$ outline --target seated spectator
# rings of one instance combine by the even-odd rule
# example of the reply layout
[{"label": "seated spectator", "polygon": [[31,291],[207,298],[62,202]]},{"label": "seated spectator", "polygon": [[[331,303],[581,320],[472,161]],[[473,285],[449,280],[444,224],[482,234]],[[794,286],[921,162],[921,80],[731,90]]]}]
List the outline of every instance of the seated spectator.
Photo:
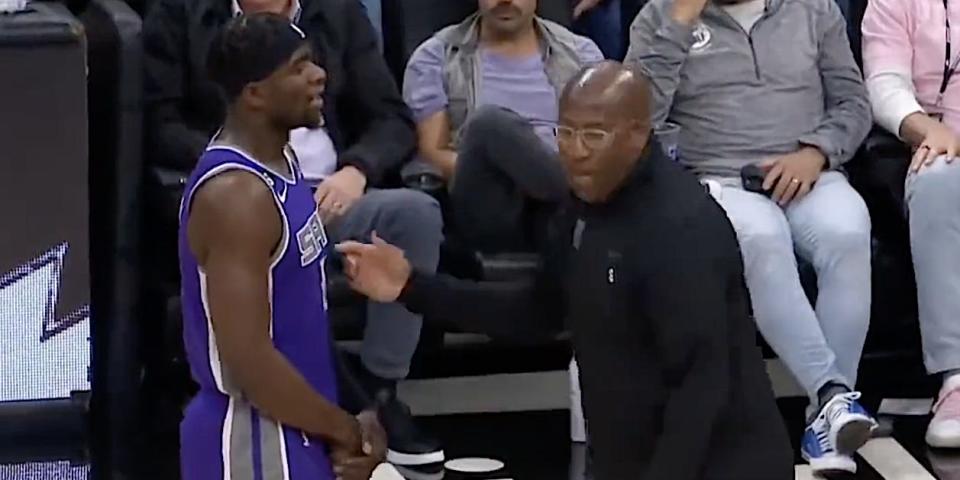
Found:
[{"label": "seated spectator", "polygon": [[[267,11],[288,16],[306,33],[328,74],[323,111],[326,123],[322,128],[294,130],[290,143],[298,157],[306,180],[316,185],[315,198],[332,240],[368,238],[373,230],[399,244],[413,263],[432,271],[437,267],[442,224],[438,203],[426,194],[404,189],[378,189],[388,172],[398,170],[414,148],[415,134],[412,119],[379,52],[373,31],[360,2],[353,0],[278,0],[158,0],[145,19],[147,151],[151,153],[150,162],[189,172],[224,118],[225,103],[204,73],[203,60],[216,30],[237,14]],[[396,382],[406,376],[419,339],[422,320],[400,305],[371,302],[367,308],[366,328],[361,351],[360,381],[370,397],[382,401],[381,418],[389,434],[389,461],[402,464],[421,464],[443,461],[441,445],[415,427],[408,410],[396,397]]]},{"label": "seated spectator", "polygon": [[943,2],[917,2],[905,0],[870,0],[862,24],[865,74],[876,120],[882,126],[908,143],[914,152],[906,183],[906,203],[909,213],[909,226],[916,279],[925,364],[929,373],[942,375],[943,385],[925,438],[930,446],[942,448],[960,448],[960,374],[960,272],[960,166],[954,161],[960,150],[960,81],[955,74],[959,59],[960,43],[952,41],[950,24],[960,25],[960,6]]},{"label": "seated spectator", "polygon": [[[852,55],[840,9],[833,0],[653,0],[645,6],[632,25],[628,62],[639,64],[654,82],[657,124],[668,120],[680,126],[680,160],[707,184],[732,221],[739,237],[756,322],[763,335],[812,398],[809,421],[801,447],[815,472],[856,471],[853,453],[866,442],[876,424],[858,403],[859,393],[853,391],[870,318],[871,288],[871,223],[865,204],[838,169],[850,159],[870,129],[871,119],[866,90]],[[809,303],[800,282],[795,252],[815,267],[820,291],[814,306]],[[745,167],[761,179],[758,188],[740,178]]]},{"label": "seated spectator", "polygon": [[591,40],[575,35],[562,26],[535,16],[537,0],[479,0],[479,12],[459,24],[445,28],[423,43],[411,56],[404,77],[404,96],[417,121],[420,155],[449,182],[455,229],[471,247],[486,251],[534,249],[553,205],[569,194],[558,157],[555,130],[557,124],[559,95],[564,85],[584,65],[602,60],[602,54]]}]

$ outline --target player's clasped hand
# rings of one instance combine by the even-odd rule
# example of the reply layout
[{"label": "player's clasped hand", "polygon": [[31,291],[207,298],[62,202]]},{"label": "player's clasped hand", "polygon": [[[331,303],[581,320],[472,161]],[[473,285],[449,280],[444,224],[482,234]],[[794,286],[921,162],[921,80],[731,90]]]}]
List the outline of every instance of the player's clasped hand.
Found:
[{"label": "player's clasped hand", "polygon": [[372,411],[364,411],[356,417],[360,432],[361,444],[359,450],[355,448],[332,448],[331,456],[337,480],[369,480],[377,467],[385,461],[387,445],[386,434],[377,417],[376,413]]}]

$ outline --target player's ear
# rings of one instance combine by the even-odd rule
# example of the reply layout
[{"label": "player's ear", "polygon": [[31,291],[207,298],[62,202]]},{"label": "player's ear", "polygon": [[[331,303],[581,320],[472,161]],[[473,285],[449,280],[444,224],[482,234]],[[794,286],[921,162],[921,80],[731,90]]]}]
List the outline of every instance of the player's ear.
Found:
[{"label": "player's ear", "polygon": [[267,85],[263,82],[252,82],[246,85],[245,85],[241,93],[241,96],[245,103],[253,107],[261,108],[267,104]]}]

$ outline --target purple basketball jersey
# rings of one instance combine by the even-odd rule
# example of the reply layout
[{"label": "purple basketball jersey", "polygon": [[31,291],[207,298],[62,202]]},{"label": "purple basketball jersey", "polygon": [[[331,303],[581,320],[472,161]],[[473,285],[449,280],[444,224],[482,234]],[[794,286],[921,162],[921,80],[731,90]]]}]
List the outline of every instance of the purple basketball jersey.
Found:
[{"label": "purple basketball jersey", "polygon": [[183,480],[330,480],[334,478],[326,446],[298,430],[260,415],[231,380],[231,372],[221,363],[209,313],[206,276],[189,248],[187,227],[193,195],[206,181],[223,172],[242,170],[257,176],[272,191],[282,223],[282,236],[274,255],[268,284],[271,310],[270,334],[274,345],[319,393],[333,403],[337,402],[336,389],[325,295],[323,265],[330,247],[309,186],[304,180],[293,155],[288,152],[289,172],[273,171],[237,148],[211,145],[203,155],[187,183],[180,214],[179,254],[181,275],[184,341],[192,376],[200,384],[200,391],[187,408],[181,427],[181,467]]}]

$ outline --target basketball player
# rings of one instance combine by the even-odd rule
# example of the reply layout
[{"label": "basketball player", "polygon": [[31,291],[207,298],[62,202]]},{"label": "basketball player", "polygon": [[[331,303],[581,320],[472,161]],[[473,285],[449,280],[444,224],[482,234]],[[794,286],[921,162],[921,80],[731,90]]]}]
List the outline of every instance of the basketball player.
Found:
[{"label": "basketball player", "polygon": [[384,433],[371,412],[354,417],[337,407],[336,381],[331,350],[317,346],[330,344],[322,267],[330,248],[311,193],[287,144],[290,129],[320,126],[325,72],[313,62],[313,54],[301,31],[281,16],[259,14],[238,17],[229,22],[213,41],[208,58],[209,73],[227,95],[228,107],[224,127],[202,156],[187,185],[181,209],[179,242],[185,345],[193,377],[200,385],[200,392],[190,403],[181,427],[181,464],[183,480],[367,480],[385,455]]}]

